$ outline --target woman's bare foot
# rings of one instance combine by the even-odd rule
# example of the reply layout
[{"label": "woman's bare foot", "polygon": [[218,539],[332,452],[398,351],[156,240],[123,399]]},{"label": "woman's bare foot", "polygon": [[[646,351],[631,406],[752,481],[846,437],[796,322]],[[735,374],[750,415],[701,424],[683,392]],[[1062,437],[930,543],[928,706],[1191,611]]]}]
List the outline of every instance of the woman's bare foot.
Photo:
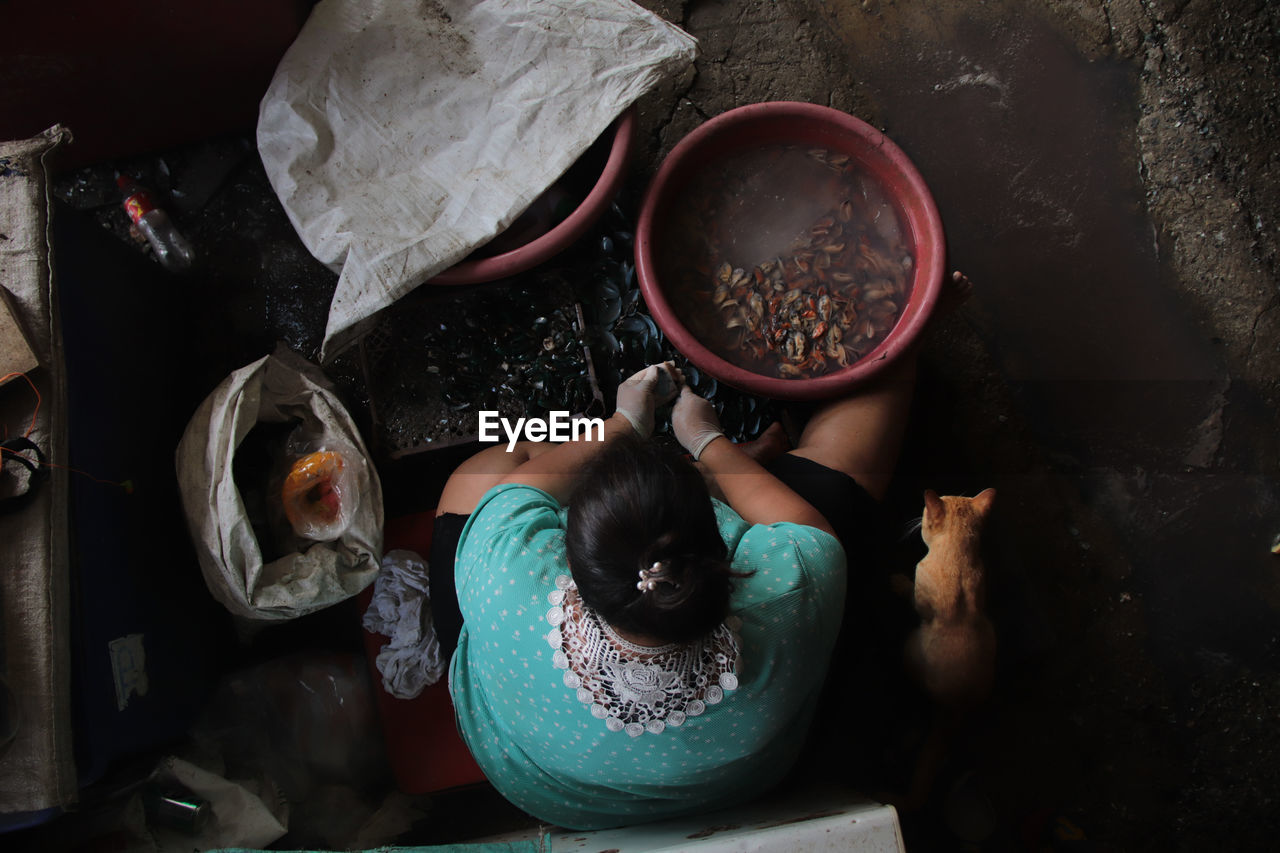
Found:
[{"label": "woman's bare foot", "polygon": [[954,270],[950,276],[944,278],[936,309],[936,316],[945,316],[952,313],[971,296],[974,288],[973,282],[962,271]]}]

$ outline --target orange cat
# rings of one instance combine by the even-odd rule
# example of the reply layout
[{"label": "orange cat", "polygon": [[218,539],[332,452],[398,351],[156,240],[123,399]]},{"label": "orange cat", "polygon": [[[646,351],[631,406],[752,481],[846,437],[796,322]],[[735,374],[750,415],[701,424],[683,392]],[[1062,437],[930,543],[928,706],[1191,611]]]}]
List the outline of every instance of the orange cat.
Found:
[{"label": "orange cat", "polygon": [[926,490],[921,532],[929,553],[916,566],[913,594],[915,608],[922,623],[908,638],[905,650],[907,668],[939,706],[960,712],[985,700],[994,680],[996,641],[994,629],[985,612],[985,576],[980,551],[980,533],[996,494],[990,487],[974,497],[938,496],[933,490]]}]

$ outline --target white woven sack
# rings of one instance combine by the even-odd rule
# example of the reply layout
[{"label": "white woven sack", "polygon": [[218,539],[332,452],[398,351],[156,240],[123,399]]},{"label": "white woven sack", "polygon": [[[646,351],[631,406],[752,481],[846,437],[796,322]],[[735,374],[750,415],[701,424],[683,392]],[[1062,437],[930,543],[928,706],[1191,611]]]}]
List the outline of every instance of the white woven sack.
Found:
[{"label": "white woven sack", "polygon": [[[257,620],[281,620],[301,616],[350,598],[374,581],[380,567],[384,518],[380,482],[355,424],[319,368],[282,346],[277,352],[230,374],[203,402],[190,421],[176,452],[177,473],[183,506],[204,577],[212,594],[236,615]],[[356,480],[360,499],[352,524],[335,541],[310,543],[283,557],[266,562],[233,475],[234,453],[257,422],[286,422],[299,418],[308,433],[356,448],[365,460]]]}]

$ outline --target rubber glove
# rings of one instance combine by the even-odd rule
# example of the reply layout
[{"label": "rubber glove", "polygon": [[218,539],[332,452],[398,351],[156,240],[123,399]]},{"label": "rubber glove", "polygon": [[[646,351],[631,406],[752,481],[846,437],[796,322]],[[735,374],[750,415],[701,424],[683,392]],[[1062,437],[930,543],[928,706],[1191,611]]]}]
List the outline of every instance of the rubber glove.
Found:
[{"label": "rubber glove", "polygon": [[657,407],[671,401],[683,383],[683,375],[670,361],[655,365],[651,365],[631,376],[619,386],[616,399],[616,411],[627,419],[641,438],[648,438],[652,433],[654,426],[654,412]]},{"label": "rubber glove", "polygon": [[686,385],[682,390],[673,410],[672,417],[672,426],[674,434],[679,443],[690,453],[695,461],[699,459],[702,452],[710,442],[716,438],[724,435],[716,412],[711,402],[699,396]]}]

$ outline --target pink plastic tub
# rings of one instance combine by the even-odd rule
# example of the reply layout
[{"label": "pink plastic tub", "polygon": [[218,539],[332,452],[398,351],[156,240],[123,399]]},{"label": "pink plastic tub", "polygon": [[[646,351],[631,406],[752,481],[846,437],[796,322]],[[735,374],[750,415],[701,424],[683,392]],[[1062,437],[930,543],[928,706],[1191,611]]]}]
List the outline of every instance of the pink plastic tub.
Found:
[{"label": "pink plastic tub", "polygon": [[[881,373],[918,339],[937,302],[942,285],[945,262],[945,237],[934,200],[922,177],[903,152],[881,132],[860,119],[831,108],[799,102],[769,102],[736,108],[705,122],[677,144],[664,161],[646,193],[637,226],[636,261],[639,284],[653,318],[675,346],[693,364],[723,382],[752,393],[779,399],[812,400],[838,396]],[[788,144],[822,147],[849,154],[878,179],[903,212],[916,252],[910,296],[895,327],[876,348],[849,366],[812,378],[787,379],[757,374],[728,362],[708,349],[682,324],[669,303],[656,260],[662,256],[658,224],[683,201],[682,196],[692,177],[726,157],[755,147]]]},{"label": "pink plastic tub", "polygon": [[[612,202],[625,177],[625,169],[631,155],[637,119],[632,107],[619,117],[592,149],[604,147],[605,155],[603,167],[588,193],[566,218],[531,241],[505,252],[486,256],[483,249],[429,280],[428,284],[449,285],[475,284],[509,277],[528,270],[548,260],[574,243],[598,220]],[[571,171],[589,163],[593,151],[589,150]]]}]

